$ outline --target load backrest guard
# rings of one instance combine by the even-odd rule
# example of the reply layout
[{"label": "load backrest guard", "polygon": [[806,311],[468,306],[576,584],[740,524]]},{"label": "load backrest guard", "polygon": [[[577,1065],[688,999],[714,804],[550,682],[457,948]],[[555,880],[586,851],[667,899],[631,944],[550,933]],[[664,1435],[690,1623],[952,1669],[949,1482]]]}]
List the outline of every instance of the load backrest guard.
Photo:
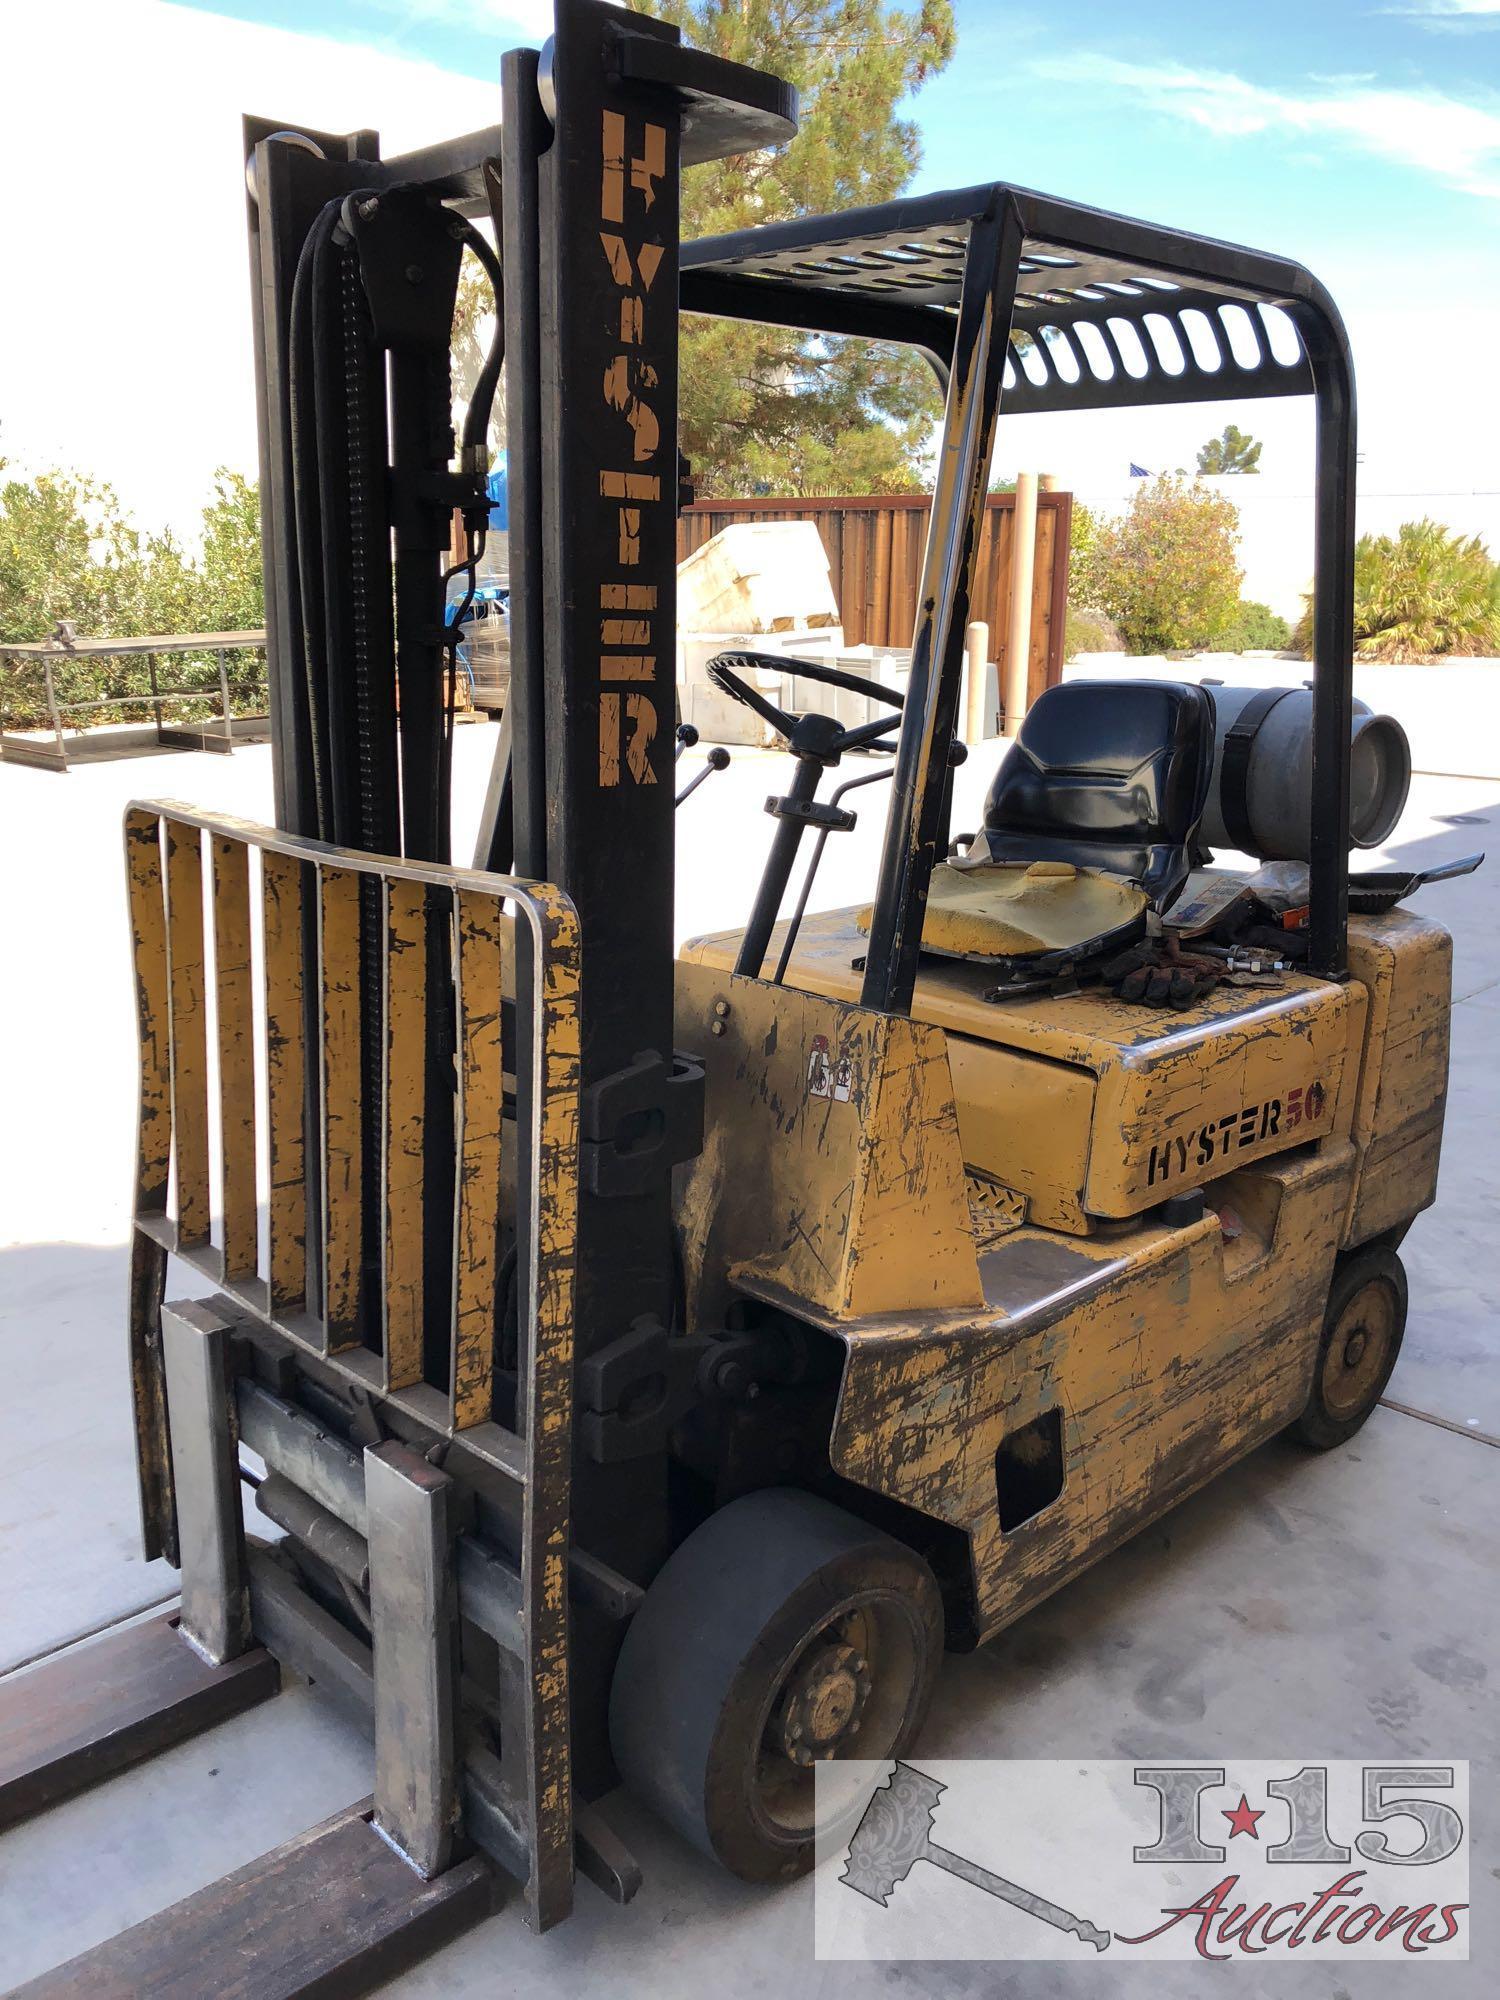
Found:
[{"label": "load backrest guard", "polygon": [[[515,1604],[499,1628],[517,1650],[531,1715],[509,1742],[521,1790],[504,1859],[527,1879],[537,1920],[565,1912],[573,1859],[566,1569],[569,1558],[575,1231],[578,1171],[578,924],[569,900],[552,886],[370,856],[161,801],[128,809],[126,844],[142,1063],[129,1326],[146,1553],[179,1557],[160,1325],[167,1255],[207,1277],[248,1322],[360,1398],[380,1397],[386,1425],[408,1419],[420,1437],[451,1440],[510,1495],[515,1574],[476,1547],[467,1573]],[[425,1126],[427,940],[439,933],[453,970],[458,1061],[449,1171],[434,1176]],[[456,1254],[446,1295],[433,1297],[424,1273],[423,1212],[433,1201],[449,1205]],[[296,1429],[297,1414],[261,1389],[240,1391],[240,1429],[272,1463],[272,1442],[256,1425]],[[313,1455],[332,1459],[346,1527],[366,1532],[359,1457],[328,1440]],[[380,917],[380,990],[370,997],[360,977],[363,890],[372,890]],[[383,1054],[377,1099],[361,1097],[361,1052],[372,1003]],[[517,1270],[516,1354],[503,1352],[510,1263]],[[509,996],[516,931],[529,937],[528,974]]]}]

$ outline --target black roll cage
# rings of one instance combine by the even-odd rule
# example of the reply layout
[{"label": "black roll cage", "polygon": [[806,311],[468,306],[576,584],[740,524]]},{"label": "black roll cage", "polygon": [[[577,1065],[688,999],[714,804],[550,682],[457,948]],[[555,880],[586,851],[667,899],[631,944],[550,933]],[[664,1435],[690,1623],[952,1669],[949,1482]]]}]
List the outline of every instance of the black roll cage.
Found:
[{"label": "black roll cage", "polygon": [[[943,826],[949,743],[954,733],[973,568],[999,410],[1018,413],[1312,394],[1316,413],[1313,768],[1309,968],[1333,980],[1345,976],[1354,555],[1355,399],[1348,337],[1329,293],[1303,266],[1289,260],[995,183],[684,243],[681,254],[681,310],[913,346],[932,364],[947,398],[913,643],[912,670],[900,734],[861,998],[882,1012],[910,1011],[928,888]],[[1295,356],[1278,356],[1262,306],[1279,308],[1296,334]]]}]

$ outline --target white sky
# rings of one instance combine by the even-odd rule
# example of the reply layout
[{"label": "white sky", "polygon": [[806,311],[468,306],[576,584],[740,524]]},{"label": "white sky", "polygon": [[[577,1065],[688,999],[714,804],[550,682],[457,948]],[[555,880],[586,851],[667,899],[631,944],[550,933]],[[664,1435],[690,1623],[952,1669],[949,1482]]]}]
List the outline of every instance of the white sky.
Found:
[{"label": "white sky", "polygon": [[254,473],[256,438],[240,117],[246,112],[338,132],[374,126],[389,154],[498,120],[498,74],[493,86],[379,52],[143,0],[59,0],[59,5],[0,6],[0,242],[3,246],[6,304],[0,316],[0,455],[31,470],[61,463],[111,480],[142,525],[194,530],[218,463]]},{"label": "white sky", "polygon": [[[256,454],[239,118],[246,111],[335,130],[375,126],[388,153],[494,121],[499,111],[498,68],[494,86],[379,51],[143,0],[58,0],[57,6],[5,6],[0,31],[0,233],[7,283],[0,329],[0,455],[30,471],[58,463],[110,479],[142,525],[193,533],[216,463],[254,472]],[[1500,543],[1500,403],[1493,387],[1500,307],[1389,309],[1378,302],[1389,272],[1324,272],[1346,308],[1359,372],[1363,492],[1391,496],[1396,518],[1427,510]],[[996,464],[1048,469],[1088,498],[1122,494],[1131,458],[1152,469],[1193,464],[1196,445],[1232,418],[1267,440],[1267,474],[1290,495],[1307,491],[1311,469],[1307,406],[1265,403],[1004,421]],[[1458,356],[1482,356],[1483,394],[1477,398]]]}]

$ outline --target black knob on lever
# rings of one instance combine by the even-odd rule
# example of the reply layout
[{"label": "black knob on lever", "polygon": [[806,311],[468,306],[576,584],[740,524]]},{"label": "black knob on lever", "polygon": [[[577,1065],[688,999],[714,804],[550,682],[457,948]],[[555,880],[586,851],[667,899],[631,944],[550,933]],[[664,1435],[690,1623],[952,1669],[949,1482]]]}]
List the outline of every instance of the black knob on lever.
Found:
[{"label": "black knob on lever", "polygon": [[696,745],[700,738],[700,733],[694,725],[688,722],[679,723],[675,733],[677,746],[674,761],[679,761],[684,751]]},{"label": "black knob on lever", "polygon": [[[731,761],[728,750],[719,745],[708,750],[704,767],[684,788],[676,797],[675,806],[679,806],[711,775],[728,767]],[[694,731],[694,740],[698,734]]]}]

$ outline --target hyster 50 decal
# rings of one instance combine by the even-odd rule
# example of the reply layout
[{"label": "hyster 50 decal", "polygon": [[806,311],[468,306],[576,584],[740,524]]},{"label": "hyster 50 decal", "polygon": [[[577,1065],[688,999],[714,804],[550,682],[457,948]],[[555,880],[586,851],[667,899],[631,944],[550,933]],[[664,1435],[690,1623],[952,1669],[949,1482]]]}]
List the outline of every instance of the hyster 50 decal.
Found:
[{"label": "hyster 50 decal", "polygon": [[[1321,1080],[1293,1089],[1285,1097],[1249,1103],[1185,1132],[1152,1143],[1148,1157],[1147,1186],[1154,1186],[1208,1167],[1236,1151],[1262,1146],[1277,1137],[1287,1144],[1289,1135],[1321,1120],[1326,1106],[1326,1092]],[[1312,1137],[1312,1133],[1299,1133],[1299,1137]]]}]

